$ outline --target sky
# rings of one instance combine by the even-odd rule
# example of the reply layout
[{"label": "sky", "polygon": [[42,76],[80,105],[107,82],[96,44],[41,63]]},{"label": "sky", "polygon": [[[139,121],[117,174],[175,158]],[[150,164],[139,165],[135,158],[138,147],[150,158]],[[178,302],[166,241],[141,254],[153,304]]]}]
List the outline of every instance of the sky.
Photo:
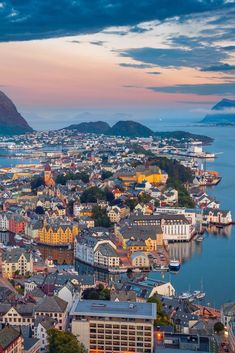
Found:
[{"label": "sky", "polygon": [[235,0],[56,0],[0,0],[0,89],[12,99],[19,110],[33,128],[38,129],[58,128],[83,121],[104,120],[113,123],[119,120],[134,120],[148,123],[165,120],[174,121],[180,119],[184,121],[199,120],[223,97],[235,99]]}]

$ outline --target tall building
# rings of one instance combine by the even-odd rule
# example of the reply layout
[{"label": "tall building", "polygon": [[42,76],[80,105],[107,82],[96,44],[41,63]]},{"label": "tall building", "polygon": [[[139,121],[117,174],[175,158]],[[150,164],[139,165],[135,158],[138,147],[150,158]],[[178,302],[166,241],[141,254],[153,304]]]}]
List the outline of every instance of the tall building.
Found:
[{"label": "tall building", "polygon": [[45,165],[44,174],[44,182],[46,186],[53,187],[55,186],[55,181],[54,181],[52,172],[51,168],[49,164],[47,164]]},{"label": "tall building", "polygon": [[97,300],[84,300],[82,301],[76,300],[72,308],[70,314],[72,321],[72,332],[85,346],[90,353],[112,353],[129,352],[152,353],[154,346],[154,321],[156,318],[156,304],[150,303],[124,302],[117,302]]},{"label": "tall building", "polygon": [[73,245],[75,237],[77,236],[79,232],[78,225],[76,222],[67,222],[63,220],[57,219],[57,220],[52,223],[53,222],[47,222],[49,223],[43,225],[43,227],[39,230],[38,234],[39,238],[39,243],[44,244],[56,246],[61,246],[71,244]]}]

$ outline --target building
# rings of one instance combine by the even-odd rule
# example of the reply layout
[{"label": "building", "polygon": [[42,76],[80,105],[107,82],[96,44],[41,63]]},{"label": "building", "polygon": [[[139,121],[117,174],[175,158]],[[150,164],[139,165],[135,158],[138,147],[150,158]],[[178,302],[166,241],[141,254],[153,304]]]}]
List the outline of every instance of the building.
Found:
[{"label": "building", "polygon": [[232,352],[235,352],[235,321],[233,320],[229,322],[228,327],[228,339],[229,347],[230,347]]},{"label": "building", "polygon": [[13,306],[10,304],[1,304],[0,309],[0,321],[1,323],[6,325],[7,324],[13,325],[19,327],[27,326],[32,327],[34,319],[33,314],[34,316],[34,307],[35,305],[33,303],[21,304],[20,303]]},{"label": "building", "polygon": [[90,265],[110,270],[113,269],[118,269],[120,265],[120,258],[117,251],[117,248],[113,241],[105,235],[99,236],[95,233],[93,234],[84,234],[76,238],[74,247],[75,253],[75,258]]},{"label": "building", "polygon": [[225,325],[223,326],[227,327],[230,321],[235,319],[235,303],[233,302],[229,303],[226,303],[222,305],[221,310],[221,322]]},{"label": "building", "polygon": [[67,222],[58,219],[57,221],[45,223],[41,229],[40,229],[38,233],[39,237],[39,242],[42,244],[46,244],[56,246],[61,246],[71,244],[73,245],[75,237],[79,234],[79,230],[77,222]]},{"label": "building", "polygon": [[232,216],[231,211],[220,210],[220,209],[207,208],[203,210],[203,221],[206,223],[224,225],[228,225],[232,223]]},{"label": "building", "polygon": [[52,172],[51,168],[49,164],[47,164],[45,165],[44,174],[44,182],[46,186],[50,187],[54,187],[55,185],[55,181],[54,181]]},{"label": "building", "polygon": [[33,272],[33,260],[31,252],[27,252],[23,249],[19,248],[12,248],[14,249],[7,250],[3,253],[2,258],[2,276],[5,278],[9,278],[9,279],[13,278],[15,274],[19,275],[24,276]]},{"label": "building", "polygon": [[26,220],[20,215],[16,214],[11,214],[9,217],[8,226],[8,230],[13,233],[17,234],[20,233],[24,233],[26,224]]},{"label": "building", "polygon": [[58,329],[61,330],[65,330],[67,325],[68,307],[68,302],[65,301],[57,296],[46,296],[42,298],[42,299],[35,308],[35,318],[42,316],[43,317],[49,317],[58,321]]},{"label": "building", "polygon": [[34,337],[38,339],[40,343],[40,352],[45,352],[48,344],[48,336],[47,331],[52,328],[58,328],[58,324],[57,320],[47,316],[46,317],[40,316],[35,320],[34,327]]},{"label": "building", "polygon": [[133,252],[135,253],[131,254],[131,259],[132,267],[135,268],[139,268],[148,269],[150,266],[150,262],[149,258],[145,253],[139,252]]},{"label": "building", "polygon": [[13,326],[6,325],[0,332],[0,353],[22,353],[23,351],[23,338],[20,332],[12,327]]},{"label": "building", "polygon": [[9,221],[7,216],[6,213],[0,213],[0,231],[7,231],[9,228]]},{"label": "building", "polygon": [[148,303],[124,302],[115,301],[117,302],[95,300],[86,300],[82,301],[75,301],[70,313],[72,324],[72,332],[85,346],[90,353],[98,352],[103,353],[130,352],[139,352],[152,353],[154,345],[154,321],[156,318],[156,304]]},{"label": "building", "polygon": [[140,184],[144,182],[149,182],[149,183],[154,185],[165,184],[168,178],[168,175],[159,168],[155,166],[151,166],[147,167],[143,166],[138,166],[137,168],[129,170],[125,170],[121,171],[117,174],[117,177],[123,181],[124,185],[128,186],[131,184],[135,183]]}]

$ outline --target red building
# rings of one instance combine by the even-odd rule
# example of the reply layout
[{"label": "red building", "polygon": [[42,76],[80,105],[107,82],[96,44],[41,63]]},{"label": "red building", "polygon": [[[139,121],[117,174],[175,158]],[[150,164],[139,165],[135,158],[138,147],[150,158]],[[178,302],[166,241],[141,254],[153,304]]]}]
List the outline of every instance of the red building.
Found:
[{"label": "red building", "polygon": [[18,215],[12,215],[9,220],[9,230],[10,232],[18,234],[19,233],[24,233],[25,229],[26,222],[24,218],[22,216]]},{"label": "red building", "polygon": [[0,333],[0,353],[22,353],[23,351],[23,338],[20,332],[12,327],[11,326],[7,326],[1,330]]}]

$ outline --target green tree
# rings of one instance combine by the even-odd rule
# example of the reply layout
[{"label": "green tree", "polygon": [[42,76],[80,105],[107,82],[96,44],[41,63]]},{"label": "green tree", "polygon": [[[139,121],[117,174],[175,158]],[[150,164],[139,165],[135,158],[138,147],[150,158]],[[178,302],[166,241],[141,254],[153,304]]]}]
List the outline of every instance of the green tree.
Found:
[{"label": "green tree", "polygon": [[40,186],[44,186],[45,185],[43,177],[41,175],[39,176],[40,175],[36,175],[32,178],[31,183],[31,189],[34,190],[40,187]]},{"label": "green tree", "polygon": [[163,305],[161,301],[158,297],[154,296],[148,298],[147,302],[152,303],[156,303],[157,305],[157,318],[154,323],[155,327],[156,326],[162,325],[160,326],[172,325],[172,322],[169,317],[164,311]]},{"label": "green tree", "polygon": [[65,332],[54,329],[49,329],[48,332],[48,353],[88,353],[83,344],[81,344],[73,334],[69,332]]},{"label": "green tree", "polygon": [[92,218],[93,218],[95,222],[95,226],[106,227],[108,227],[107,228],[111,226],[111,223],[109,217],[108,217],[105,209],[103,209],[97,205],[92,208]]}]

